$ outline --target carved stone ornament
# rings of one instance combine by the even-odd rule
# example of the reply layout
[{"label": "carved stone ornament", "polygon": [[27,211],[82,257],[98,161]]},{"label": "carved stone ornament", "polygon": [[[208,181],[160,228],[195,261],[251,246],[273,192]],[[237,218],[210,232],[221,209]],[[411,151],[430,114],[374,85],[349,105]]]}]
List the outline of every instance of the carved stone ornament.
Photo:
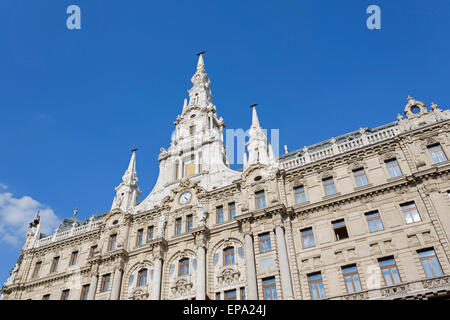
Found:
[{"label": "carved stone ornament", "polygon": [[219,286],[225,287],[230,286],[234,284],[239,282],[240,272],[231,268],[225,268],[217,277],[218,282],[217,280]]},{"label": "carved stone ornament", "polygon": [[140,288],[134,288],[132,292],[132,294],[130,298],[132,300],[147,300],[149,294],[146,289]]},{"label": "carved stone ornament", "polygon": [[172,294],[176,296],[186,296],[191,294],[191,290],[193,286],[192,282],[188,281],[188,279],[178,279],[180,280],[176,281],[175,285],[171,287]]}]

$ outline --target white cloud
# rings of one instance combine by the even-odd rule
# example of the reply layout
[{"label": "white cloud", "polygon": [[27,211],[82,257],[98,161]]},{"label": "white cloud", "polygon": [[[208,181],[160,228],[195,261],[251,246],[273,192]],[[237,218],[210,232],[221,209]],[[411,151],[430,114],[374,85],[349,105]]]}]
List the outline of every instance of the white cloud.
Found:
[{"label": "white cloud", "polygon": [[0,183],[0,189],[2,189],[6,190],[8,187],[8,186],[2,183]]},{"label": "white cloud", "polygon": [[36,212],[40,209],[41,232],[46,233],[52,233],[58,224],[58,219],[52,209],[42,204],[27,195],[17,199],[12,193],[3,191],[8,187],[0,183],[0,241],[8,243],[15,246],[21,246],[24,244],[26,232],[28,231],[29,224],[36,216]]}]

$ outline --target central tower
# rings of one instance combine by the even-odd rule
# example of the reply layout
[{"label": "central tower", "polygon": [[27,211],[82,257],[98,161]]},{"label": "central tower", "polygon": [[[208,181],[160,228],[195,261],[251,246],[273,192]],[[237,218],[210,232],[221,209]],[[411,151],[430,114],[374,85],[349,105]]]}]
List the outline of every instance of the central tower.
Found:
[{"label": "central tower", "polygon": [[149,196],[137,206],[136,211],[148,210],[158,206],[163,198],[170,194],[170,190],[176,187],[181,180],[187,178],[198,183],[207,190],[218,188],[229,184],[240,177],[240,173],[230,169],[223,139],[225,124],[222,117],[218,118],[216,108],[212,102],[213,97],[210,87],[210,80],[205,70],[205,65],[203,56],[205,52],[200,52],[198,56],[197,70],[191,79],[193,86],[188,92],[190,100],[185,99],[183,105],[181,114],[175,119],[175,129],[172,134],[170,146],[167,150],[161,147],[161,152],[158,157],[160,163],[159,176],[156,184]]}]

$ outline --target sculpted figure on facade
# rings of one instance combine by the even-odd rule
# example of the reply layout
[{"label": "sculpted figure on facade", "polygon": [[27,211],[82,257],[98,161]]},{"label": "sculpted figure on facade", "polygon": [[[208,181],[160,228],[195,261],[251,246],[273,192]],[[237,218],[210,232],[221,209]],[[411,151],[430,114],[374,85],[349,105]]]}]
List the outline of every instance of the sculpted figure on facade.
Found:
[{"label": "sculpted figure on facade", "polygon": [[199,202],[197,206],[197,211],[198,225],[201,226],[205,226],[206,224],[208,213],[206,208],[204,204],[200,201]]},{"label": "sculpted figure on facade", "polygon": [[167,224],[166,216],[165,215],[163,211],[159,219],[156,232],[156,237],[159,238],[163,237],[165,233],[165,229]]}]

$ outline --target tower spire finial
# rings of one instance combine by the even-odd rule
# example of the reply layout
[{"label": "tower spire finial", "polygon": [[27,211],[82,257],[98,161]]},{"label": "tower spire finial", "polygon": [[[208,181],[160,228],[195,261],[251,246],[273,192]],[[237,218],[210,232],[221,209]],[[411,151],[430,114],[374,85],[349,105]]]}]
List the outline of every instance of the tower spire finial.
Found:
[{"label": "tower spire finial", "polygon": [[258,104],[254,104],[249,107],[253,109],[252,114],[252,127],[260,127],[259,119],[256,110],[256,106],[258,106]]},{"label": "tower spire finial", "polygon": [[204,69],[205,67],[204,63],[203,56],[206,52],[207,51],[202,51],[197,54],[198,58],[197,69]]}]

